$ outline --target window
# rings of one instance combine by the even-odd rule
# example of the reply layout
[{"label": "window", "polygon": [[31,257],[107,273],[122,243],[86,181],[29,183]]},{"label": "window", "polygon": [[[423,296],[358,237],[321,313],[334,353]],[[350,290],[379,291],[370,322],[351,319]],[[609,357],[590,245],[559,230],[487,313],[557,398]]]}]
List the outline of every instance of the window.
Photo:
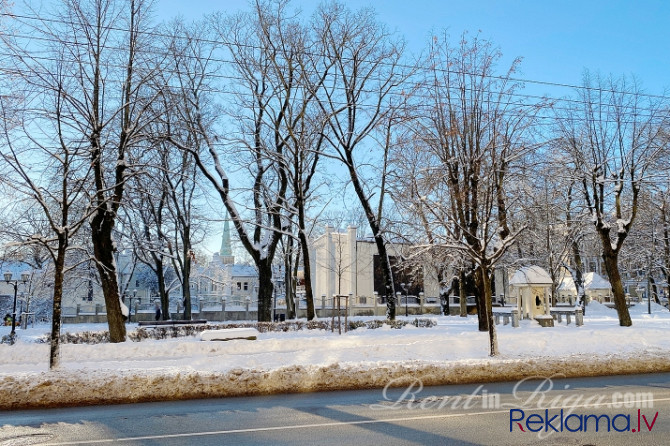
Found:
[{"label": "window", "polygon": [[247,291],[248,289],[248,282],[244,282],[244,290]]},{"label": "window", "polygon": [[242,285],[241,282],[237,282],[237,290],[241,290],[242,289],[241,286]]}]

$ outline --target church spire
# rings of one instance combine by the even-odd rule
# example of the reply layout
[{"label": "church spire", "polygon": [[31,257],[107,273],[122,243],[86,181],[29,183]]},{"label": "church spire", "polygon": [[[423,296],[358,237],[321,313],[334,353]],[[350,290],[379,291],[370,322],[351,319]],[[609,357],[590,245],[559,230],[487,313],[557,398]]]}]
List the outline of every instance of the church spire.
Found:
[{"label": "church spire", "polygon": [[222,263],[227,264],[234,264],[234,257],[232,254],[231,240],[228,215],[227,213],[225,218],[220,251],[219,253],[221,257]]}]

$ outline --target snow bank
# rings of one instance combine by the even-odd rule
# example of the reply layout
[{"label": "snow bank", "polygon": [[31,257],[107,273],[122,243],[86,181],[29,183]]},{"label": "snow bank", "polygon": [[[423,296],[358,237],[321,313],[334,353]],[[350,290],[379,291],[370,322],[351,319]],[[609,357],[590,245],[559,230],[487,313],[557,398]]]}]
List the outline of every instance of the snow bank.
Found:
[{"label": "snow bank", "polygon": [[381,362],[319,366],[292,365],[273,370],[263,369],[236,369],[223,373],[166,370],[160,373],[150,372],[107,370],[74,374],[62,371],[22,374],[16,377],[5,377],[0,384],[0,408],[5,409],[90,405],[223,397],[352,389],[381,388],[392,382],[394,386],[406,386],[418,379],[425,385],[459,384],[518,380],[530,376],[560,377],[595,376],[670,371],[670,361],[667,354],[646,353],[633,358],[627,355],[578,355],[561,358],[546,357],[510,358],[431,363],[423,361]]},{"label": "snow bank", "polygon": [[[436,317],[437,326],[428,328],[409,325],[399,330],[386,326],[375,329],[360,328],[340,335],[324,330],[258,333],[256,341],[203,342],[194,337],[113,344],[63,344],[61,352],[61,367],[55,371],[48,371],[48,345],[31,342],[46,332],[47,327],[19,331],[19,342],[14,346],[0,345],[0,409],[71,405],[100,404],[327,390],[383,387],[392,381],[399,387],[419,377],[427,385],[515,380],[530,376],[585,376],[670,371],[670,311],[654,304],[650,316],[645,305],[631,307],[633,327],[620,327],[614,310],[593,301],[587,309],[584,326],[557,324],[552,328],[542,328],[535,321],[523,320],[520,328],[497,326],[501,357],[488,358],[487,333],[478,332],[476,317]],[[105,325],[78,327],[65,325],[65,330],[105,330]]]}]

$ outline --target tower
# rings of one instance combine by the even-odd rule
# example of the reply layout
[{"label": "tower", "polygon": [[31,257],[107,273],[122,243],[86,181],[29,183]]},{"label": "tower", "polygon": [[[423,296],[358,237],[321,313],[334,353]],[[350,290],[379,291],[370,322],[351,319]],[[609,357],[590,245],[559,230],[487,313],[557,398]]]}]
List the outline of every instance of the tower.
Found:
[{"label": "tower", "polygon": [[235,263],[235,259],[232,253],[230,232],[229,223],[227,216],[224,222],[224,226],[220,251],[219,253],[222,264],[231,264],[231,265]]}]

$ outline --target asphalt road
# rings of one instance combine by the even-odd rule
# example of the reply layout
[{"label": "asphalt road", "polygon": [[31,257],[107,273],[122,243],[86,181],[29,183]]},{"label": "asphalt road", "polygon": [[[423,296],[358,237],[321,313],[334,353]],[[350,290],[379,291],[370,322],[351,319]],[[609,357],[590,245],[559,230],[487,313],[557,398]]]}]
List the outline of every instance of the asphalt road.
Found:
[{"label": "asphalt road", "polygon": [[520,383],[503,383],[420,388],[420,383],[404,388],[203,400],[25,411],[0,412],[0,446],[37,444],[60,445],[118,444],[129,445],[470,445],[666,445],[670,444],[670,374],[655,374],[573,379],[530,380]]}]

